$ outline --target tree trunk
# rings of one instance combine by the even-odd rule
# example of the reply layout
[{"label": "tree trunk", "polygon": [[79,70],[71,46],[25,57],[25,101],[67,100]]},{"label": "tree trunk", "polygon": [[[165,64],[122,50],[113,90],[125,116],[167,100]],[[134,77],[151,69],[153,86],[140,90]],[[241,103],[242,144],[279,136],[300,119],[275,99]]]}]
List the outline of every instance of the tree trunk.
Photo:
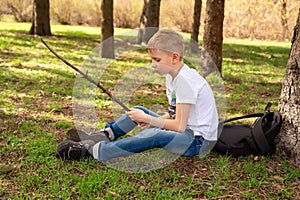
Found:
[{"label": "tree trunk", "polygon": [[29,32],[31,34],[44,36],[49,35],[51,35],[50,24],[50,15],[49,10],[50,6],[49,4],[49,0],[34,0],[33,3],[33,13],[32,24],[31,28]]},{"label": "tree trunk", "polygon": [[137,39],[137,43],[140,44],[143,42],[143,38],[144,32],[146,25],[146,14],[148,5],[148,1],[150,0],[144,0],[144,3],[142,13],[140,19],[140,27],[138,33]]},{"label": "tree trunk", "polygon": [[102,0],[101,10],[102,12],[101,34],[101,57],[104,58],[115,58],[114,47],[114,40],[113,35],[114,37],[113,17],[113,0]]},{"label": "tree trunk", "polygon": [[198,51],[198,42],[199,42],[198,38],[200,25],[200,20],[202,4],[202,0],[195,0],[194,9],[193,22],[192,27],[192,31],[190,45],[190,49],[192,53],[197,53]]},{"label": "tree trunk", "polygon": [[293,159],[296,165],[300,168],[300,8],[299,10],[298,19],[294,30],[294,34],[292,40],[292,44],[288,61],[287,65],[286,74],[284,78],[279,104],[279,110],[283,118],[283,122],[281,130],[278,136],[278,140],[276,143],[277,151]]},{"label": "tree trunk", "polygon": [[204,23],[205,23],[204,30],[203,43],[203,47],[209,54],[215,63],[220,73],[222,73],[222,52],[223,32],[224,10],[224,8],[225,0],[207,0],[206,3],[206,15]]},{"label": "tree trunk", "polygon": [[289,33],[288,26],[288,21],[287,6],[287,0],[282,0],[281,18],[282,30],[283,39],[287,39],[288,37],[288,31]]},{"label": "tree trunk", "polygon": [[159,27],[160,6],[160,4],[161,0],[144,0],[143,12],[142,13],[140,20],[140,27],[138,36],[137,41],[138,43],[142,43],[144,41],[147,43],[152,36],[158,31]]}]

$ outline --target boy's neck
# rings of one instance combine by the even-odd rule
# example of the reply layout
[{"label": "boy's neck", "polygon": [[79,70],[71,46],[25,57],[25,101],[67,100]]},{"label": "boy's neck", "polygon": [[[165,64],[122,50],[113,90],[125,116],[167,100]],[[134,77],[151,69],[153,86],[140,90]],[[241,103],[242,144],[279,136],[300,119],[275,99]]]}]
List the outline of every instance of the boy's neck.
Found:
[{"label": "boy's neck", "polygon": [[174,66],[173,70],[169,73],[172,77],[173,81],[174,79],[183,67],[184,66],[184,62],[182,61],[180,62],[175,65]]}]

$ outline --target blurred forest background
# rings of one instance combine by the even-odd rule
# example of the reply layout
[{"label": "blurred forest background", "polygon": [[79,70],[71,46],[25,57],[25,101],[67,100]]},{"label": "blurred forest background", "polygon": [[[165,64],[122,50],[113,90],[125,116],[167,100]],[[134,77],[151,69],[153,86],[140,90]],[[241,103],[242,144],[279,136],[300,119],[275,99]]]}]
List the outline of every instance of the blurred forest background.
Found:
[{"label": "blurred forest background", "polygon": [[[300,0],[226,0],[225,5],[225,15],[223,31],[224,38],[242,38],[264,40],[290,40],[292,36],[293,30],[297,16]],[[77,25],[94,26],[100,26],[102,17],[100,0],[50,0],[50,12],[51,24]],[[188,33],[192,31],[193,14],[194,0],[162,0],[160,11],[160,27],[169,28]],[[140,18],[143,6],[143,0],[114,0],[114,26],[120,28],[139,28]],[[32,0],[0,0],[0,21],[31,22],[32,14]],[[200,35],[203,35],[205,8],[205,1],[203,1],[201,16]]]}]

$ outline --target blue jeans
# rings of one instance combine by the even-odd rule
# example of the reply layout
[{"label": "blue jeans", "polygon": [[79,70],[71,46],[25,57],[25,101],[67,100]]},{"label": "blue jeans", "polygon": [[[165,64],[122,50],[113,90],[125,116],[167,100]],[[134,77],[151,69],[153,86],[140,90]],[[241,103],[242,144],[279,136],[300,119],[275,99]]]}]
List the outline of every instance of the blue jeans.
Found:
[{"label": "blue jeans", "polygon": [[[121,139],[111,142],[102,141],[96,144],[93,149],[93,155],[95,159],[103,161],[118,157],[122,157],[131,155],[135,153],[139,153],[150,149],[157,148],[162,148],[167,151],[177,154],[187,156],[193,156],[197,155],[206,149],[208,145],[208,141],[204,140],[203,136],[193,136],[193,130],[187,129],[182,133],[177,132],[158,128],[154,127],[150,127],[141,131],[134,136]],[[115,121],[107,124],[106,127],[110,127],[113,131],[116,139],[124,135],[138,125],[130,119],[127,114],[125,114]],[[150,111],[145,108],[140,106],[136,106],[135,108],[143,110],[146,113],[152,116],[158,117],[158,115]]]}]

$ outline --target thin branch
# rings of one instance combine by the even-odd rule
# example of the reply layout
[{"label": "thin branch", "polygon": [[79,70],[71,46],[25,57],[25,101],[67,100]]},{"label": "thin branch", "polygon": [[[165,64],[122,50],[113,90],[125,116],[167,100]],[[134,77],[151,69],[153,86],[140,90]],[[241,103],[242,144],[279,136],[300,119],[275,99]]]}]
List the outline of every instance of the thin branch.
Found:
[{"label": "thin branch", "polygon": [[101,85],[100,84],[99,85],[100,81],[98,83],[96,82],[87,75],[89,73],[87,72],[86,74],[84,73],[76,67],[63,58],[54,51],[42,38],[41,40],[46,47],[59,59],[67,65],[73,69],[80,74],[91,83],[92,83],[102,90],[105,93],[114,101],[120,105],[125,111],[129,111],[129,108],[120,101],[122,100],[120,100],[112,95],[112,94]]}]

